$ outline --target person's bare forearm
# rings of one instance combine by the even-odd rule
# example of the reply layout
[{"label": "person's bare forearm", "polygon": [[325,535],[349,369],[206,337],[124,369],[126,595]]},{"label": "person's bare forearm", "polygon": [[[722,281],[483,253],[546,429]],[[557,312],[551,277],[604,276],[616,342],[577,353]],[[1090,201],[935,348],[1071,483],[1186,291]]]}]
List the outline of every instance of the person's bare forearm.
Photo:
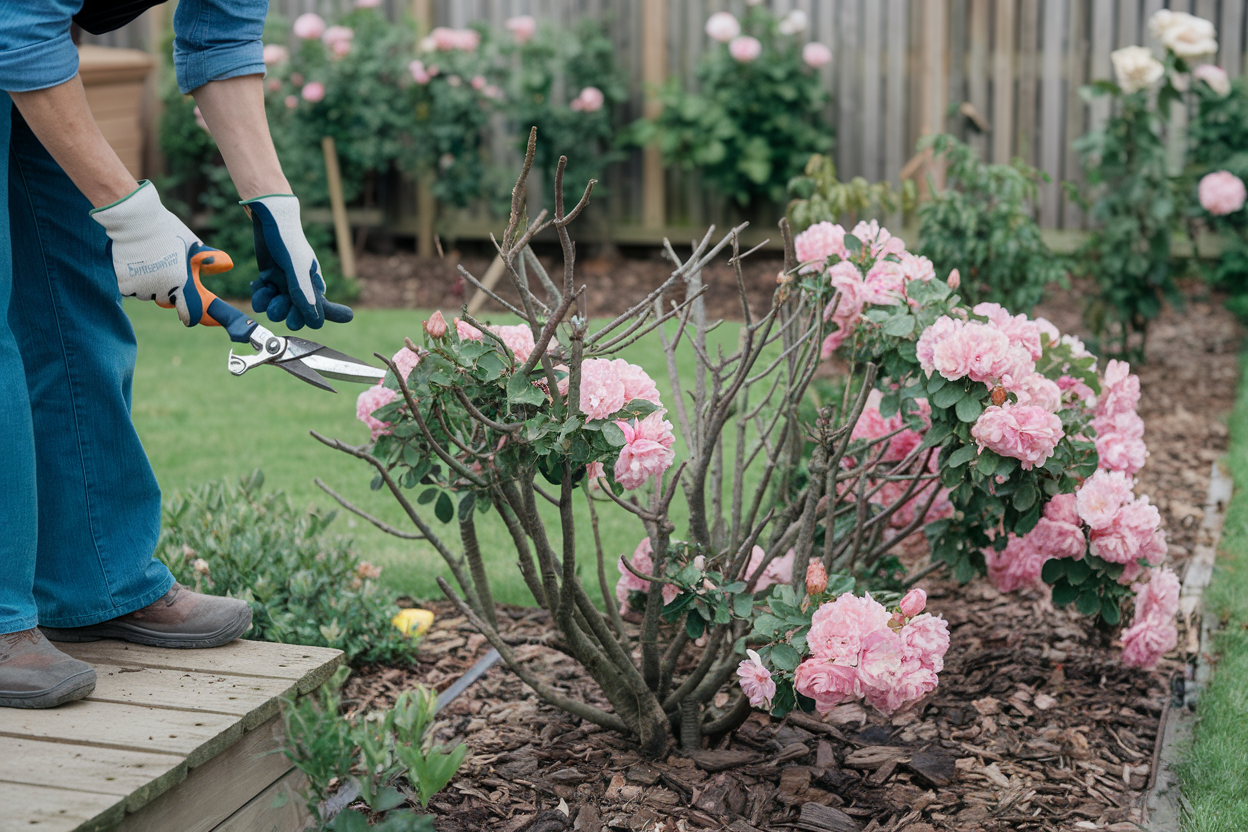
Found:
[{"label": "person's bare forearm", "polygon": [[250,75],[209,82],[191,92],[216,142],[241,199],[245,200],[271,194],[290,194],[292,189],[282,171],[269,130],[264,105],[263,78],[259,75]]},{"label": "person's bare forearm", "polygon": [[80,77],[76,76],[70,80],[56,86],[33,91],[9,93],[15,105],[38,139],[91,203],[98,208],[120,200],[138,188],[137,182],[104,138],[91,114]]}]

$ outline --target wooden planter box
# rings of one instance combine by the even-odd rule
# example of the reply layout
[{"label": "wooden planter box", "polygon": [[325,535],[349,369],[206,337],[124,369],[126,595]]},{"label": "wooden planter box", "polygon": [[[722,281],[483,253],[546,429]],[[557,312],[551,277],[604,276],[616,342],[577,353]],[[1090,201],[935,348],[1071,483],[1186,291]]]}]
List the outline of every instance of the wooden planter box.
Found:
[{"label": "wooden planter box", "polygon": [[81,45],[79,51],[81,76],[90,108],[105,138],[135,178],[142,179],[144,173],[146,80],[156,67],[154,56],[140,50]]}]

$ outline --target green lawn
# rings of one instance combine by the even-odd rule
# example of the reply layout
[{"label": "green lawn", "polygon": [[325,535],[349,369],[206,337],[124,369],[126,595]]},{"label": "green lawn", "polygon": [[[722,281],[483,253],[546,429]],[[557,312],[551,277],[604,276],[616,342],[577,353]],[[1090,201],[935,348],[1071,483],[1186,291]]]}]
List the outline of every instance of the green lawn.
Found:
[{"label": "green lawn", "polygon": [[1235,494],[1229,506],[1220,547],[1218,565],[1206,595],[1207,611],[1220,619],[1223,626],[1215,641],[1220,656],[1211,684],[1200,698],[1195,744],[1183,769],[1183,795],[1189,807],[1183,828],[1189,832],[1241,832],[1248,829],[1248,383],[1242,382],[1231,425],[1231,448],[1227,459],[1235,484]]},{"label": "green lawn", "polygon": [[[150,304],[127,301],[125,306],[138,334],[139,355],[134,384],[134,420],[163,490],[168,494],[212,479],[233,478],[260,467],[266,475],[266,487],[285,491],[295,505],[337,506],[313,482],[317,476],[363,509],[400,528],[411,528],[397,503],[385,492],[369,491],[372,469],[364,463],[327,448],[309,436],[309,429],[358,445],[368,439],[367,429],[355,419],[355,399],[361,386],[338,382],[336,395],[315,388],[275,368],[258,368],[239,378],[229,374],[226,365],[231,344],[219,329],[183,329],[174,314]],[[343,512],[332,528],[351,537],[362,556],[385,567],[381,581],[416,598],[441,597],[434,578],[446,573],[440,557],[426,544],[401,540],[382,533],[363,520]],[[409,310],[360,310],[351,325],[330,325],[308,336],[361,359],[371,359],[375,351],[389,356],[402,346],[404,336],[418,337],[425,313]],[[479,530],[497,600],[510,603],[533,603],[515,567],[515,554],[501,522],[490,513]],[[609,558],[632,550],[644,532],[639,520],[612,505],[599,510],[603,541]],[[672,399],[657,335],[631,347],[626,357],[644,367],[656,380],[666,403]],[[577,527],[587,535],[578,545],[587,585],[597,586],[588,513],[580,502]],[[711,335],[712,346],[722,343],[726,351],[735,346],[739,326],[725,325]],[[683,529],[683,500],[676,499],[673,513],[678,530]],[[692,350],[683,350],[684,377],[692,373]],[[549,527],[552,538],[559,539],[557,516],[552,509]],[[686,457],[678,432],[677,460]],[[609,579],[614,587],[615,563],[609,565]]]}]

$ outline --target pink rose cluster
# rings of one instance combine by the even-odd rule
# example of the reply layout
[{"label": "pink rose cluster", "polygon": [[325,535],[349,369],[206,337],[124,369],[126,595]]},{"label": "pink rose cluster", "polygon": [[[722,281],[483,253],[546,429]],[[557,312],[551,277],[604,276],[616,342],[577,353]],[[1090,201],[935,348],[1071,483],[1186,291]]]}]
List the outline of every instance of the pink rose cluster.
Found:
[{"label": "pink rose cluster", "polygon": [[[638,577],[624,565],[624,559],[622,556],[618,565],[620,577],[616,587],[616,597],[622,613],[630,612],[629,596],[633,592],[648,593],[651,582]],[[635,571],[646,575],[654,575],[655,568],[652,557],[652,547],[649,537],[645,537],[637,546],[632,556],[628,561]],[[671,603],[680,592],[674,584],[666,583],[661,586],[664,605]]]},{"label": "pink rose cluster", "polygon": [[[535,347],[535,340],[531,330],[527,325],[491,325],[486,328],[498,336],[514,354],[518,362],[526,362]],[[461,340],[484,341],[484,334],[474,326],[456,317],[454,321],[457,335]]]},{"label": "pink rose cluster", "polygon": [[1136,593],[1133,623],[1122,635],[1124,664],[1136,667],[1153,667],[1163,655],[1173,649],[1177,643],[1177,629],[1175,621],[1179,606],[1180,584],[1178,577],[1172,570],[1167,568],[1153,570],[1148,584],[1135,584],[1132,588]]},{"label": "pink rose cluster", "polygon": [[349,53],[354,39],[354,31],[349,27],[335,25],[327,28],[322,35],[322,41],[335,57],[342,57]]},{"label": "pink rose cluster", "polygon": [[1206,175],[1200,181],[1198,187],[1198,195],[1201,206],[1212,215],[1221,216],[1237,212],[1242,208],[1248,195],[1244,182],[1238,177],[1227,171],[1217,171]]},{"label": "pink rose cluster", "polygon": [[980,452],[987,449],[1002,456],[1020,460],[1022,469],[1029,470],[1038,465],[1042,465],[1051,457],[1064,434],[1060,417],[1041,406],[1007,403],[1000,406],[990,406],[981,414],[971,429],[971,436],[977,442]]},{"label": "pink rose cluster", "polygon": [[[358,395],[356,408],[357,418],[369,428],[373,442],[382,435],[390,433],[390,423],[379,420],[372,413],[396,400],[400,394],[396,391],[383,386],[382,381],[367,388]],[[406,380],[412,370],[420,361],[420,355],[404,347],[392,357],[392,361]]]},{"label": "pink rose cluster", "polygon": [[[771,560],[759,576],[754,587],[755,592],[763,591],[774,585],[782,585],[791,583],[795,550],[791,548],[782,556]],[[765,550],[757,545],[752,548],[751,557],[741,580],[748,580],[756,574],[767,558]]]},{"label": "pink rose cluster", "polygon": [[1042,586],[1041,571],[1044,564],[1050,558],[1082,559],[1087,552],[1087,543],[1075,506],[1075,494],[1056,495],[1046,504],[1043,515],[1034,528],[1024,536],[1011,536],[1005,549],[1001,553],[990,548],[984,551],[990,580],[1000,592],[1012,592],[1025,586]]},{"label": "pink rose cluster", "polygon": [[508,19],[505,23],[505,27],[517,42],[522,45],[527,43],[536,35],[537,25],[536,19],[530,15],[520,15]]},{"label": "pink rose cluster", "polygon": [[456,51],[475,52],[480,45],[481,37],[480,32],[474,29],[466,28],[455,29],[446,27],[435,27],[421,43],[421,48],[426,51],[436,51],[445,52]]},{"label": "pink rose cluster", "polygon": [[1100,468],[1133,476],[1143,467],[1148,454],[1143,438],[1145,424],[1136,410],[1140,396],[1139,378],[1131,373],[1127,362],[1109,360],[1101,380],[1102,393],[1097,401],[1092,426],[1096,433],[1096,445]]},{"label": "pink rose cluster", "polygon": [[601,109],[605,101],[604,93],[597,87],[589,86],[582,89],[578,95],[570,102],[570,108],[575,111],[584,112],[594,112]]},{"label": "pink rose cluster", "polygon": [[820,713],[826,713],[841,703],[862,699],[887,716],[913,705],[937,687],[939,674],[943,669],[943,658],[949,646],[948,625],[944,620],[921,612],[923,598],[908,595],[906,609],[914,614],[899,611],[895,616],[870,596],[858,597],[847,592],[833,601],[823,604],[816,612],[806,641],[812,655],[797,667],[794,682],[798,692],[814,700]]},{"label": "pink rose cluster", "polygon": [[1085,481],[1076,494],[1076,506],[1079,517],[1088,528],[1091,553],[1109,562],[1123,564],[1126,568],[1119,582],[1128,583],[1136,578],[1142,570],[1141,559],[1151,565],[1161,564],[1167,552],[1166,537],[1160,526],[1160,515],[1156,507],[1150,504],[1148,497],[1134,497],[1132,481],[1122,472],[1099,470]]}]

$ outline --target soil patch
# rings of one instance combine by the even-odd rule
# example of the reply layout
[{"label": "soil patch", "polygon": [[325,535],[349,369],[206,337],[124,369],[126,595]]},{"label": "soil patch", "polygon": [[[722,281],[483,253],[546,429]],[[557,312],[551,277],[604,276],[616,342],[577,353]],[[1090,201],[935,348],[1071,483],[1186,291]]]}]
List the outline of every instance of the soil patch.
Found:
[{"label": "soil patch", "polygon": [[[981,581],[966,587],[927,581],[931,609],[950,621],[952,641],[939,689],[915,711],[888,721],[855,705],[841,707],[824,723],[799,714],[777,722],[758,714],[717,748],[646,762],[628,740],[547,707],[499,664],[444,710],[437,736],[441,742],[465,741],[472,750],[457,779],[430,804],[442,832],[488,829],[508,832],[627,830],[848,830],[898,832],[1108,829],[1117,832],[1136,830],[1143,796],[1155,773],[1158,723],[1181,684],[1183,656],[1173,655],[1152,672],[1124,668],[1111,636],[1089,628],[1076,612],[1055,610],[1041,592],[1001,595]],[[1149,362],[1138,367],[1150,458],[1140,477],[1140,489],[1159,506],[1171,543],[1171,559],[1179,569],[1204,536],[1201,525],[1211,463],[1227,450],[1227,422],[1238,378],[1239,328],[1218,299],[1191,283],[1186,306],[1166,311],[1150,332]],[[420,645],[415,668],[370,668],[349,680],[346,694],[355,710],[387,705],[415,681],[446,688],[489,649],[484,640],[444,602],[433,602],[440,617]],[[400,275],[408,258],[365,258],[365,305],[455,308],[454,272],[442,260],[440,290],[426,264]],[[538,640],[550,631],[543,611],[511,607],[504,612],[521,655],[558,688],[592,700],[594,688],[572,660]],[[618,313],[618,301],[656,285],[671,269],[659,260],[627,260],[584,267],[593,315]],[[709,270],[711,317],[737,318],[737,294],[731,269]],[[1065,332],[1082,333],[1078,291],[1055,296],[1038,311]],[[750,304],[761,311],[771,294],[779,260],[759,257],[748,270]],[[374,268],[383,259],[394,276],[383,279]]]}]

